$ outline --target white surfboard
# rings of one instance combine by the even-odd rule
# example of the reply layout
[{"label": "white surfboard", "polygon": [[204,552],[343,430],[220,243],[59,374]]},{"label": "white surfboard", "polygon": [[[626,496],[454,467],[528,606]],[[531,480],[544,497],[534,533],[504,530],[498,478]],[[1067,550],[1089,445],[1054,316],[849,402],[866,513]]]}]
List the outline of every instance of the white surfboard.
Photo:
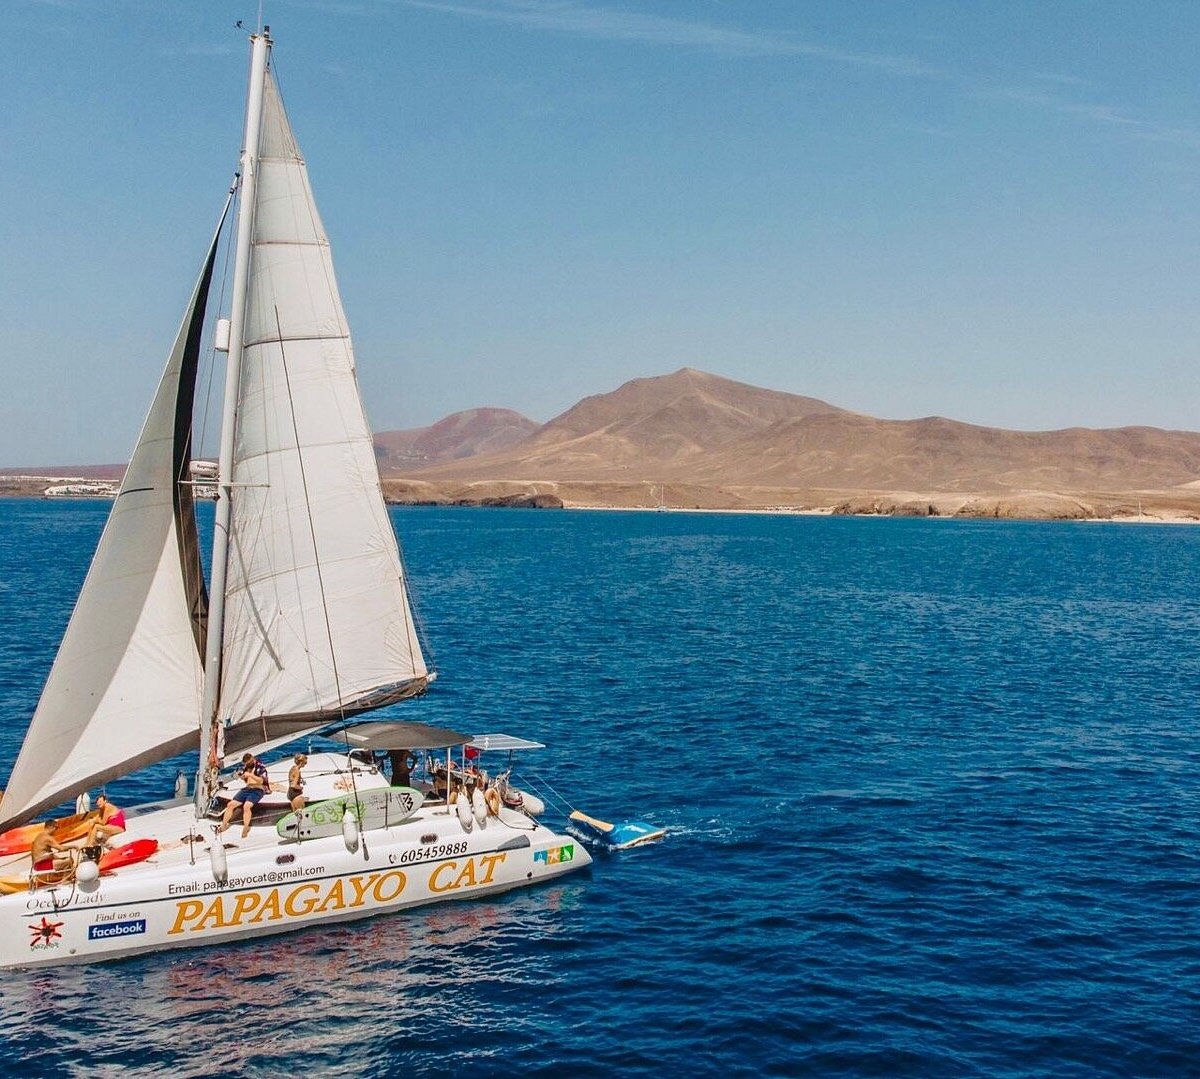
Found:
[{"label": "white surfboard", "polygon": [[307,806],[300,811],[287,814],[277,822],[276,829],[280,838],[303,840],[342,834],[342,821],[348,807],[355,807],[360,830],[364,831],[391,826],[407,819],[422,805],[425,795],[412,787],[383,787],[340,796]]}]

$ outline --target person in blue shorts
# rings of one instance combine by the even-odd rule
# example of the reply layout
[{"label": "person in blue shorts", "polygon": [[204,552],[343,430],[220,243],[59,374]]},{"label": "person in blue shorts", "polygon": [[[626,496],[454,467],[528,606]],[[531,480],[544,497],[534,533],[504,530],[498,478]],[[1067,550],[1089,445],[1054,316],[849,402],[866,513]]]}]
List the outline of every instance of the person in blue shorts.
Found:
[{"label": "person in blue shorts", "polygon": [[239,806],[242,806],[243,816],[242,838],[247,837],[249,833],[253,808],[271,790],[266,767],[250,753],[245,753],[242,759],[242,767],[236,775],[243,781],[243,787],[231,799],[226,806],[222,820],[216,829],[218,833],[227,829]]}]

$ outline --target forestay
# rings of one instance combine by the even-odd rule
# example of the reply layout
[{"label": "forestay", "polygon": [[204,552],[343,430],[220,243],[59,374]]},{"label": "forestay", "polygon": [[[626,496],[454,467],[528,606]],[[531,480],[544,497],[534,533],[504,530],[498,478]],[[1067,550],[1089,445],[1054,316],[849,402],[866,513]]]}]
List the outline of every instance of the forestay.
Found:
[{"label": "forestay", "polygon": [[397,545],[382,497],[372,441],[359,394],[349,331],[336,285],[329,244],[313,199],[306,170],[272,77],[266,83],[233,473],[233,521],[229,556],[219,718],[225,730],[225,753],[319,726],[340,714],[362,711],[424,690],[428,673],[414,627]]}]

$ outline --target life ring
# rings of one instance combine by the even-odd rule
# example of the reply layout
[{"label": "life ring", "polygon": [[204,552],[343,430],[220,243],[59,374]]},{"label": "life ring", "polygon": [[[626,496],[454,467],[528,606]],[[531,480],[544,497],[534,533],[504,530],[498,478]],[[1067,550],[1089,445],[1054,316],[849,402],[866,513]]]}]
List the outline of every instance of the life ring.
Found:
[{"label": "life ring", "polygon": [[499,817],[502,801],[500,793],[497,788],[493,787],[487,790],[484,795],[487,808],[490,814],[495,817]]}]

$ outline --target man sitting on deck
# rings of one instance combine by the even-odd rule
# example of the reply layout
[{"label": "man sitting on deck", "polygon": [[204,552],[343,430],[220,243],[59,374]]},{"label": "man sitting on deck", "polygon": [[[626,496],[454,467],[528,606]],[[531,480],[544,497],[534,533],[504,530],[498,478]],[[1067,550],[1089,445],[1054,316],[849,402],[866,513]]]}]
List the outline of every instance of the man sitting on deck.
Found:
[{"label": "man sitting on deck", "polygon": [[248,837],[253,809],[266,793],[270,793],[270,786],[266,767],[248,752],[243,755],[241,769],[237,774],[243,781],[244,787],[236,793],[226,806],[222,820],[215,830],[219,833],[227,829],[240,804],[243,810],[243,821],[242,838]]},{"label": "man sitting on deck", "polygon": [[33,872],[40,875],[44,881],[51,882],[51,878],[46,875],[60,874],[52,880],[64,879],[72,864],[71,849],[58,842],[53,832],[55,821],[47,820],[41,831],[35,836],[31,844],[30,850]]}]

